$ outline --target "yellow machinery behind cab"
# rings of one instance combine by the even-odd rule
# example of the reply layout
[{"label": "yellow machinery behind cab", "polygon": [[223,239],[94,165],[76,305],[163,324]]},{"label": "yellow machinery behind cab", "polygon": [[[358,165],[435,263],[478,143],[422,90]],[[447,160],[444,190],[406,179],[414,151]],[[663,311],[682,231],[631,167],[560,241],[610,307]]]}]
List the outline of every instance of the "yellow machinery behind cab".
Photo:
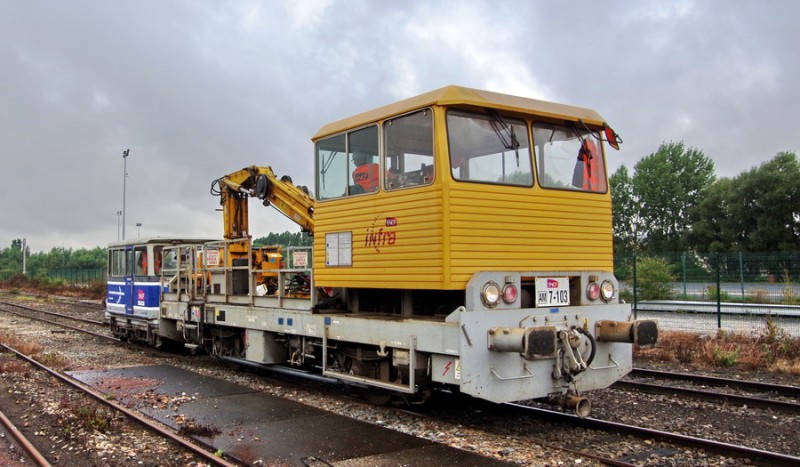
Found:
[{"label": "yellow machinery behind cab", "polygon": [[265,206],[272,205],[308,232],[313,234],[314,199],[310,197],[306,188],[293,185],[291,178],[284,176],[279,180],[270,167],[261,167],[251,166],[224,176],[212,182],[212,193],[220,196],[223,213],[224,229],[224,246],[219,258],[227,268],[232,268],[232,283],[231,290],[234,294],[247,293],[249,286],[249,271],[255,271],[255,286],[265,288],[259,295],[271,295],[275,293],[278,285],[278,271],[281,267],[282,254],[278,246],[252,247],[249,229],[248,202],[249,197],[260,198]]}]

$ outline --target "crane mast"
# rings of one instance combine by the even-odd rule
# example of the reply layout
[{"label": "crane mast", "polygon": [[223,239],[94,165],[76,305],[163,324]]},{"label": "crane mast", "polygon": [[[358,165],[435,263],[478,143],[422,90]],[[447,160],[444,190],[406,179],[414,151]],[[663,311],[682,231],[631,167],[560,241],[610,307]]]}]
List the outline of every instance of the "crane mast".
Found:
[{"label": "crane mast", "polygon": [[262,269],[280,257],[280,249],[273,247],[251,248],[251,236],[249,230],[248,199],[252,197],[260,199],[265,206],[271,205],[299,226],[311,236],[314,232],[314,214],[315,200],[310,195],[307,188],[295,186],[289,176],[278,178],[270,166],[257,166],[253,165],[231,173],[213,181],[211,189],[212,194],[219,195],[223,213],[223,238],[229,242],[225,263],[230,267],[246,265],[247,255],[252,252],[251,262]]}]

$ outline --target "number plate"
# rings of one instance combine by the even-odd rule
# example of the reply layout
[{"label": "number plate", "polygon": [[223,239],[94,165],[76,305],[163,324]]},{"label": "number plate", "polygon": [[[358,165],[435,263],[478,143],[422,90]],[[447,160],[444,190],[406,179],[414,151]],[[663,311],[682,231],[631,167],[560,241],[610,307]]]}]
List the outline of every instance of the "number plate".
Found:
[{"label": "number plate", "polygon": [[536,289],[536,307],[563,306],[569,306],[570,302],[569,291],[569,279],[566,277],[558,277],[554,278],[537,278],[535,283]]}]

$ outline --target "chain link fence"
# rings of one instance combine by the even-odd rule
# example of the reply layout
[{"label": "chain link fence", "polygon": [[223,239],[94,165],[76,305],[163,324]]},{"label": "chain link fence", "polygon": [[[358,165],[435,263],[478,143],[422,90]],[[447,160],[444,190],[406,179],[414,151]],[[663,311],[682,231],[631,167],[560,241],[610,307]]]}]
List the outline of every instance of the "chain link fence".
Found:
[{"label": "chain link fence", "polygon": [[662,329],[707,332],[728,331],[758,336],[775,331],[776,327],[789,335],[800,336],[800,252],[770,253],[721,253],[704,255],[685,252],[659,255],[635,255],[619,257],[615,259],[615,273],[620,281],[620,297],[631,304],[637,318],[659,318]]}]

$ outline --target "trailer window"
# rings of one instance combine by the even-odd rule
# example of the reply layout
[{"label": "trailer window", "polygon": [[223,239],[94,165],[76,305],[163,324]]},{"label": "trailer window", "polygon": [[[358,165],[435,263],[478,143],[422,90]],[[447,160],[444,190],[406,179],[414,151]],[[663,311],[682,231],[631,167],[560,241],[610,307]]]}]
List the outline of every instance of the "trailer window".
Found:
[{"label": "trailer window", "polygon": [[161,272],[163,257],[162,253],[163,247],[159,246],[153,247],[154,275],[159,276]]},{"label": "trailer window", "polygon": [[139,276],[144,276],[148,275],[148,262],[149,260],[146,249],[145,247],[138,247],[134,249],[134,275]]},{"label": "trailer window", "polygon": [[110,276],[119,277],[125,276],[125,251],[121,249],[115,249],[109,251],[109,262],[108,264],[109,268],[108,272]]},{"label": "trailer window", "polygon": [[478,113],[459,111],[449,111],[447,115],[449,153],[450,157],[451,173],[455,180],[521,186],[533,186],[533,178],[527,126],[524,121],[501,117],[497,112]]},{"label": "trailer window", "polygon": [[605,193],[607,189],[605,166],[599,135],[586,129],[569,126],[540,123],[533,123],[533,134],[539,181],[540,185],[546,188],[553,188],[601,193]]},{"label": "trailer window", "polygon": [[434,175],[433,137],[433,112],[429,109],[424,109],[413,113],[388,120],[384,124],[384,141],[385,145],[384,166],[385,186],[387,190],[415,186],[428,185],[432,183]]}]

